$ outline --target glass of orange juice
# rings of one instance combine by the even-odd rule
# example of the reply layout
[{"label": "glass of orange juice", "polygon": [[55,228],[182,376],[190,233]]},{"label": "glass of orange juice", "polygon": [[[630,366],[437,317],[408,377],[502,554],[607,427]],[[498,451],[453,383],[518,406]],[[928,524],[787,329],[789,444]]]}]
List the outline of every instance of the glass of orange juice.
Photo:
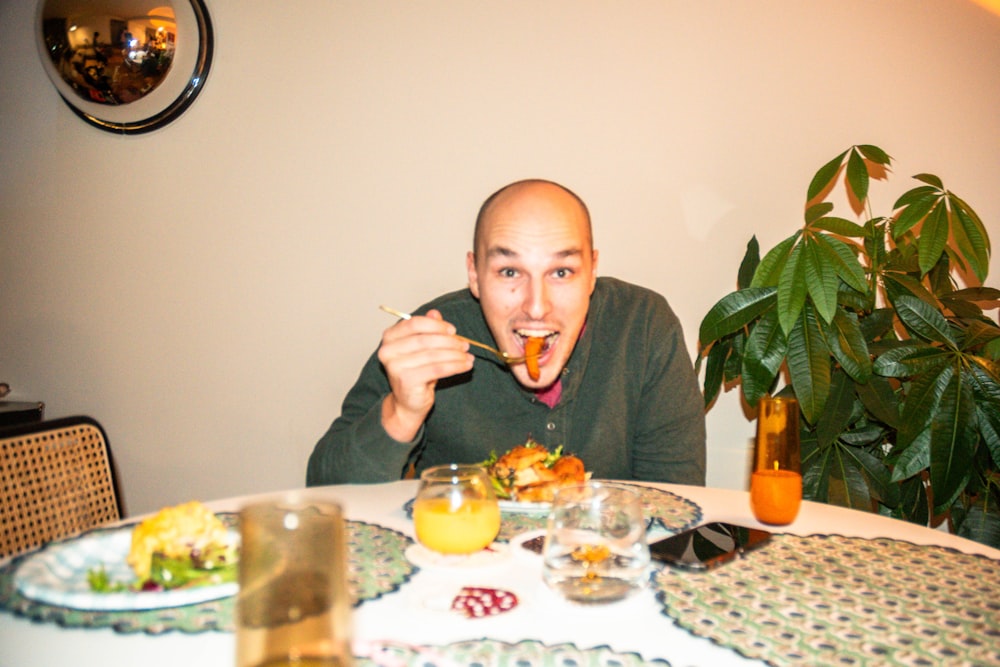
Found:
[{"label": "glass of orange juice", "polygon": [[418,542],[431,551],[447,555],[466,555],[481,551],[492,543],[500,530],[500,510],[492,485],[483,467],[469,464],[451,464],[428,468],[421,474],[419,487],[413,507],[414,526]]},{"label": "glass of orange juice", "polygon": [[800,469],[799,412],[797,400],[790,397],[775,397],[765,396],[759,400],[757,432],[754,453],[754,463],[750,486],[751,507],[755,517],[764,524],[785,525],[791,523],[797,515],[802,500],[802,478]]}]

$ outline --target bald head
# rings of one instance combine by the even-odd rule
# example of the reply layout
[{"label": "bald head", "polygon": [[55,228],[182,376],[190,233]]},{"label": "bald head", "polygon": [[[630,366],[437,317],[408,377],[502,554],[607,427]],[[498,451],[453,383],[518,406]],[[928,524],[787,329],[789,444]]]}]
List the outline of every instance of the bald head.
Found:
[{"label": "bald head", "polygon": [[555,205],[575,208],[585,222],[587,247],[592,250],[593,244],[592,229],[589,211],[582,199],[569,189],[554,182],[541,179],[528,179],[515,182],[505,186],[488,197],[480,208],[476,221],[473,242],[473,252],[479,255],[482,251],[481,245],[485,230],[496,216],[517,207]]}]

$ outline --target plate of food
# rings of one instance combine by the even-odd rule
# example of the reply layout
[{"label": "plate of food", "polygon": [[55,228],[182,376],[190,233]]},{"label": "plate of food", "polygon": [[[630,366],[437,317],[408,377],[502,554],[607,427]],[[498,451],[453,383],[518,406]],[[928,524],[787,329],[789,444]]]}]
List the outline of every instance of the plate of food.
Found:
[{"label": "plate of food", "polygon": [[517,445],[499,457],[494,451],[483,464],[493,485],[501,511],[528,513],[546,513],[550,510],[553,497],[558,488],[585,482],[591,477],[580,458],[570,454],[564,454],[560,445],[551,451],[530,438],[523,444]]},{"label": "plate of food", "polygon": [[154,609],[187,605],[231,596],[237,592],[238,533],[200,503],[196,501],[164,509],[137,525],[97,529],[74,538],[49,544],[25,559],[14,573],[14,585],[22,596],[42,603],[87,611],[112,611]]}]

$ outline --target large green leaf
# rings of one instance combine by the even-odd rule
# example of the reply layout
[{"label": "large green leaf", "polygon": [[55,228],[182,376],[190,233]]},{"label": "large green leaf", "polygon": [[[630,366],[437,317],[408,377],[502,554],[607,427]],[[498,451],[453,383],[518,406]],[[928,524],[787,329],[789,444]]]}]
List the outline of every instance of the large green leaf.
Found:
[{"label": "large green leaf", "polygon": [[759,246],[756,236],[752,236],[747,245],[744,257],[740,265],[737,278],[737,285],[738,289],[743,289],[750,286],[756,270],[760,263]]},{"label": "large green leaf", "polygon": [[755,271],[751,286],[755,288],[770,287],[777,287],[780,276],[788,260],[792,248],[802,232],[797,230],[792,236],[782,241],[766,254]]},{"label": "large green leaf", "polygon": [[938,409],[938,405],[952,378],[955,374],[953,365],[943,364],[932,371],[926,372],[916,377],[910,384],[909,391],[903,405],[903,409],[901,414],[902,424],[897,436],[897,444],[904,448],[921,433],[928,426]]},{"label": "large green leaf", "polygon": [[937,308],[937,299],[924,286],[921,282],[910,276],[898,273],[888,274],[883,274],[883,284],[891,302],[895,302],[900,296],[910,295],[920,299],[932,307]]},{"label": "large green leaf", "polygon": [[981,219],[974,209],[967,204],[963,199],[953,193],[949,193],[949,199],[952,204],[953,209],[961,212],[969,218],[972,225],[976,228],[977,232],[976,236],[980,237],[982,241],[982,248],[988,256],[991,251],[990,240]]},{"label": "large green leaf", "polygon": [[840,240],[824,234],[820,234],[815,237],[817,242],[816,247],[822,253],[825,262],[834,268],[837,275],[851,287],[860,292],[867,292],[868,288],[864,267],[860,264],[851,246]]},{"label": "large green leaf", "polygon": [[729,383],[736,381],[739,377],[742,371],[742,364],[744,345],[747,334],[743,330],[725,339],[731,343],[731,351],[726,359],[724,367],[724,382]]},{"label": "large green leaf", "polygon": [[957,343],[947,321],[939,311],[918,298],[908,295],[899,295],[895,301],[896,312],[900,319],[910,332],[928,341],[941,343],[957,350]]},{"label": "large green leaf", "polygon": [[713,344],[709,350],[706,359],[706,369],[704,381],[704,401],[706,406],[710,405],[718,395],[723,381],[723,370],[731,348],[731,343],[727,340],[720,340]]},{"label": "large green leaf", "polygon": [[779,325],[776,310],[767,310],[748,337],[743,358],[742,386],[745,398],[751,406],[755,406],[759,398],[770,390],[787,353],[787,340]]},{"label": "large green leaf", "polygon": [[963,351],[972,349],[988,343],[1000,337],[1000,329],[997,325],[979,320],[974,320],[969,323],[966,329],[962,344]]},{"label": "large green leaf", "polygon": [[918,242],[919,262],[922,274],[926,274],[933,267],[937,264],[947,244],[950,227],[948,213],[943,198],[929,213],[924,220]]},{"label": "large green leaf", "polygon": [[981,222],[962,207],[954,207],[953,212],[953,218],[951,230],[955,240],[955,244],[972,269],[976,276],[981,282],[985,280],[989,267],[989,245],[988,238]]},{"label": "large green leaf", "polygon": [[1000,405],[989,403],[977,403],[977,420],[981,437],[987,448],[994,465],[1000,469]]},{"label": "large green leaf", "polygon": [[830,389],[830,353],[813,309],[807,304],[803,309],[803,317],[797,321],[788,337],[788,350],[787,359],[790,379],[799,402],[802,414],[808,423],[815,424],[826,402]]},{"label": "large green leaf", "polygon": [[868,194],[869,184],[869,174],[863,158],[861,154],[852,150],[847,160],[846,179],[847,183],[857,202],[863,206],[866,202]]},{"label": "large green leaf", "polygon": [[802,436],[801,441],[803,481],[803,495],[805,499],[821,502],[829,502],[829,482],[831,474],[831,462],[834,449],[830,447],[820,449],[815,439],[808,439]]},{"label": "large green leaf", "polygon": [[803,244],[801,243],[793,248],[779,278],[777,300],[779,321],[784,332],[788,334],[798,319],[805,303],[808,288],[806,283],[803,257]]},{"label": "large green leaf", "polygon": [[859,324],[857,316],[838,308],[832,322],[826,328],[827,341],[832,354],[847,374],[854,380],[858,382],[866,382],[872,375],[872,364],[867,345]]},{"label": "large green leaf", "polygon": [[954,354],[936,347],[924,344],[914,343],[893,348],[882,353],[874,360],[873,369],[877,374],[887,377],[905,378],[934,369],[947,364],[954,358]]},{"label": "large green leaf", "polygon": [[831,388],[825,407],[822,411],[816,425],[815,433],[819,447],[828,447],[836,440],[839,435],[847,429],[850,424],[854,411],[855,394],[853,382],[841,371],[834,371],[831,376]]},{"label": "large green leaf", "polygon": [[884,336],[893,326],[895,319],[895,314],[893,309],[889,308],[880,308],[872,311],[866,316],[860,320],[860,326],[866,341],[873,341]]},{"label": "large green leaf", "polygon": [[894,209],[902,209],[895,217],[895,221],[891,226],[892,239],[897,240],[922,220],[936,203],[944,196],[941,191],[928,187],[920,187],[905,193],[895,202]]},{"label": "large green leaf", "polygon": [[807,208],[805,212],[805,221],[807,226],[809,226],[817,220],[821,218],[833,210],[834,206],[831,202],[821,202]]},{"label": "large green leaf", "polygon": [[892,428],[898,429],[900,422],[900,406],[898,397],[887,379],[879,377],[871,377],[868,382],[856,385],[857,394],[868,411],[876,418]]},{"label": "large green leaf", "polygon": [[944,188],[943,183],[940,178],[935,175],[926,173],[922,173],[913,176],[914,179],[928,184],[939,190],[943,190]]},{"label": "large green leaf", "polygon": [[773,305],[775,300],[775,287],[753,288],[753,287],[731,293],[715,304],[702,321],[699,331],[699,339],[703,347],[722,337],[731,334],[745,326]]},{"label": "large green leaf", "polygon": [[897,482],[919,475],[930,467],[930,453],[931,431],[927,427],[916,436],[901,452],[896,458],[892,474],[892,481]]},{"label": "large green leaf", "polygon": [[864,227],[846,219],[838,217],[828,216],[823,216],[811,222],[810,227],[816,230],[824,230],[844,236],[853,237],[864,237],[866,234]]},{"label": "large green leaf", "polygon": [[920,476],[915,476],[903,481],[900,485],[902,496],[898,512],[894,512],[893,516],[921,526],[927,526],[930,518],[926,486]]},{"label": "large green leaf", "polygon": [[855,146],[866,159],[877,164],[888,167],[891,162],[891,157],[882,149],[876,146],[868,144],[863,144]]},{"label": "large green leaf", "polygon": [[818,313],[824,322],[831,322],[837,307],[837,298],[839,283],[836,264],[831,265],[828,261],[828,256],[823,254],[817,247],[817,242],[813,240],[811,236],[806,236],[801,244],[803,249],[801,259],[803,273],[805,278],[807,291]]},{"label": "large green leaf", "polygon": [[844,456],[853,459],[856,467],[864,473],[873,495],[880,500],[888,500],[898,493],[891,481],[891,471],[882,461],[865,450],[860,448],[846,447],[842,449]]},{"label": "large green leaf", "polygon": [[831,468],[832,476],[830,487],[830,502],[846,507],[871,512],[874,508],[874,498],[865,476],[856,464],[853,457],[846,455],[847,448],[835,447],[833,451]]},{"label": "large green leaf", "polygon": [[933,494],[935,514],[942,513],[948,509],[964,488],[969,478],[977,440],[975,404],[970,386],[962,380],[961,373],[953,373],[945,391],[941,395],[937,410],[931,422],[931,444],[930,483]]},{"label": "large green leaf", "polygon": [[[865,447],[876,444],[881,444],[887,433],[887,428],[874,421],[865,421],[861,420],[858,425],[850,430],[842,432],[839,436],[838,440],[848,445],[856,447]],[[859,407],[856,402],[853,408],[857,409]]]},{"label": "large green leaf", "polygon": [[809,184],[807,192],[807,201],[811,201],[823,191],[829,187],[831,183],[837,175],[847,151],[845,151],[830,161],[818,170]]},{"label": "large green leaf", "polygon": [[980,503],[970,508],[964,519],[957,529],[957,535],[1000,549],[1000,512],[996,507],[988,508]]}]

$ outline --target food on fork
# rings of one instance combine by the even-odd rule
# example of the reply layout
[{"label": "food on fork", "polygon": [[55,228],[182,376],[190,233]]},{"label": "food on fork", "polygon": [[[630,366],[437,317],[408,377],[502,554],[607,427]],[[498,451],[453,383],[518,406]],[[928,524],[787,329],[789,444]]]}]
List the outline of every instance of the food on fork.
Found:
[{"label": "food on fork", "polygon": [[153,591],[236,581],[238,554],[236,541],[220,518],[197,500],[175,506],[165,508],[140,523],[133,529],[130,550],[125,559],[137,577],[133,582],[111,582],[102,567],[88,572],[89,587],[98,592],[116,592],[124,590],[138,590]]},{"label": "food on fork", "polygon": [[552,452],[529,437],[525,444],[516,446],[500,457],[494,451],[488,460],[483,463],[492,482],[498,498],[524,502],[550,502],[556,490],[561,487],[585,482],[590,476],[581,459],[573,455],[562,455],[562,445]]},{"label": "food on fork", "polygon": [[529,377],[533,380],[538,380],[540,376],[540,368],[538,358],[544,348],[546,340],[544,337],[531,336],[526,339],[525,344],[525,362]]}]

